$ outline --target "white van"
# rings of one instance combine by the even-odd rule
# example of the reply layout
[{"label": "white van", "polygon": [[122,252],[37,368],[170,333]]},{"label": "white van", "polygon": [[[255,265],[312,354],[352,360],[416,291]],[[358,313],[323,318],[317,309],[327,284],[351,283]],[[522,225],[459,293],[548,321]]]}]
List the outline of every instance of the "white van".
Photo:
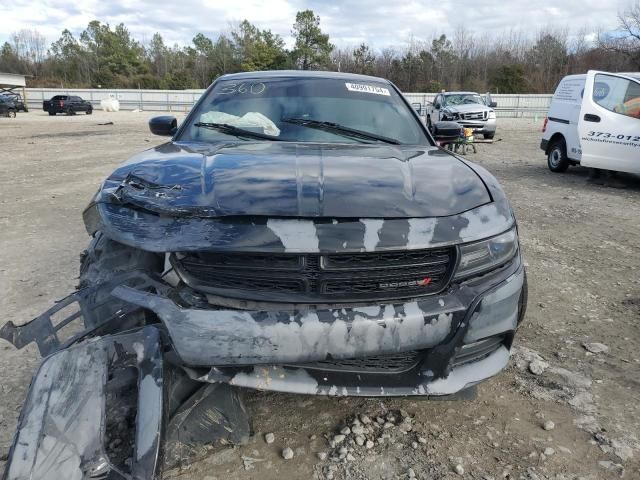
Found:
[{"label": "white van", "polygon": [[560,82],[554,94],[543,128],[543,136],[540,147],[546,152],[549,169],[554,172],[565,172],[570,165],[578,165],[607,170],[640,174],[640,73],[612,73],[597,71],[590,71],[586,74],[565,76]]}]

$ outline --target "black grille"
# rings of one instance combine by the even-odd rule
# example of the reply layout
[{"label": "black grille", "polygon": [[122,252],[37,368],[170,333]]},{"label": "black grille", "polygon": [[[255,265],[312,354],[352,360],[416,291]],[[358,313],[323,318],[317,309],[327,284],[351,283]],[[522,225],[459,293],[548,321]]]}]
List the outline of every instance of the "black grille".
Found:
[{"label": "black grille", "polygon": [[304,364],[297,364],[294,366],[309,369],[328,371],[352,372],[369,373],[397,373],[409,370],[417,365],[421,357],[420,351],[411,351],[400,353],[365,357],[352,359],[328,360]]},{"label": "black grille", "polygon": [[338,254],[253,254],[199,252],[172,256],[172,263],[185,282],[197,290],[233,298],[294,303],[335,303],[339,301],[364,301],[375,299],[409,298],[437,293],[447,286],[455,261],[455,248],[441,248],[425,250]]}]

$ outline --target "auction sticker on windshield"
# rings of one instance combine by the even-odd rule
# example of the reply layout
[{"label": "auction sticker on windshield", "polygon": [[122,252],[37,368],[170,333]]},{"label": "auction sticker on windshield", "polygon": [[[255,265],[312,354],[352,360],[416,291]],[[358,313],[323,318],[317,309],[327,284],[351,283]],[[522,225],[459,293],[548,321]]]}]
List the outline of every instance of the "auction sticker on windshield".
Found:
[{"label": "auction sticker on windshield", "polygon": [[390,92],[387,88],[368,85],[364,84],[359,84],[346,82],[345,84],[348,90],[351,91],[381,95],[390,96]]}]

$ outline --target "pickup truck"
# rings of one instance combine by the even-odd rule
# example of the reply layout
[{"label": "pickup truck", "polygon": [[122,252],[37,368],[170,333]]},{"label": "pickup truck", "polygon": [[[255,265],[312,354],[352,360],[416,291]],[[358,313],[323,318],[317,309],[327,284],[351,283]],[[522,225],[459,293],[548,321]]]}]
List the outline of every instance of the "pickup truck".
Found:
[{"label": "pickup truck", "polygon": [[473,92],[444,92],[437,95],[432,103],[427,105],[426,110],[426,122],[429,129],[431,129],[433,124],[440,121],[454,121],[466,128],[472,128],[475,133],[483,134],[485,139],[493,139],[496,131],[496,117],[494,109],[498,104],[492,101],[487,97],[483,97],[477,93]]},{"label": "pickup truck", "polygon": [[73,115],[78,112],[84,112],[88,115],[92,114],[93,107],[89,101],[83,100],[80,96],[61,95],[57,95],[43,102],[43,110],[48,112],[52,116],[58,113],[64,113],[68,115]]}]

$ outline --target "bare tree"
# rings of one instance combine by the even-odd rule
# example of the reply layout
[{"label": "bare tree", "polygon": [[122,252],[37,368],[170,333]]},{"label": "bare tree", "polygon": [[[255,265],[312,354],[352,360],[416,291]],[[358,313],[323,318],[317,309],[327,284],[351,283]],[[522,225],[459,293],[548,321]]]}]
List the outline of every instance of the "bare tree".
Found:
[{"label": "bare tree", "polygon": [[45,59],[47,49],[46,44],[46,38],[36,30],[23,29],[13,34],[12,38],[14,53],[28,67],[29,71],[24,73],[29,73],[38,76],[41,65]]},{"label": "bare tree", "polygon": [[635,69],[640,69],[640,2],[637,2],[618,14],[619,25],[616,34],[609,34],[599,35],[598,42],[599,46],[606,50],[624,55],[633,63]]}]

